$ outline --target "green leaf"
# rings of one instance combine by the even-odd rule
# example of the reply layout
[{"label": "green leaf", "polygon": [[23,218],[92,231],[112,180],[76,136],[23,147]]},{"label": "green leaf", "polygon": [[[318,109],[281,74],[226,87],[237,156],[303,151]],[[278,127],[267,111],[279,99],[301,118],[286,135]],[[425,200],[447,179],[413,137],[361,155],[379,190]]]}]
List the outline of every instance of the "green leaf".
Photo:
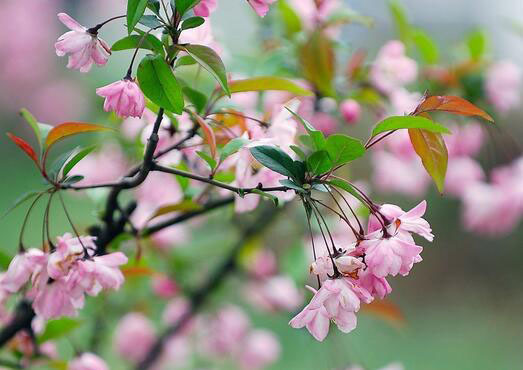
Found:
[{"label": "green leaf", "polygon": [[221,149],[220,154],[220,161],[222,162],[228,157],[237,152],[247,143],[250,141],[244,138],[240,137],[231,140]]},{"label": "green leaf", "polygon": [[196,203],[191,200],[184,200],[179,203],[163,206],[157,209],[154,213],[147,221],[150,221],[157,217],[167,214],[175,212],[190,212],[200,210],[203,208],[200,204]]},{"label": "green leaf", "polygon": [[363,204],[367,204],[365,200],[359,192],[348,182],[342,179],[332,179],[327,182],[327,183],[338,188],[343,190],[347,192],[353,196],[357,199]]},{"label": "green leaf", "polygon": [[420,158],[427,172],[433,179],[440,193],[443,192],[448,161],[448,152],[445,143],[441,134],[419,129],[409,129],[409,135],[414,149]]},{"label": "green leaf", "polygon": [[307,121],[297,114],[293,112],[293,111],[286,107],[286,108],[304,127],[308,133],[312,140],[313,145],[316,150],[320,150],[324,149],[326,144],[326,140],[322,132],[316,129]]},{"label": "green leaf", "polygon": [[292,81],[284,78],[269,76],[267,77],[256,77],[247,79],[232,81],[229,83],[230,93],[236,93],[254,91],[286,91],[295,95],[306,96],[314,95],[311,92],[303,88]]},{"label": "green leaf", "polygon": [[230,97],[231,93],[228,86],[227,77],[225,67],[221,59],[217,53],[212,49],[206,46],[200,45],[190,45],[179,46],[179,48],[188,53],[192,57],[217,80],[226,94]]},{"label": "green leaf", "polygon": [[199,91],[192,88],[188,86],[184,86],[182,89],[183,93],[189,101],[189,102],[193,104],[197,113],[198,113],[202,112],[205,107],[207,103],[207,96]]},{"label": "green leaf", "polygon": [[75,148],[58,156],[52,163],[48,172],[49,177],[53,179],[57,179],[58,175],[59,175],[60,171],[69,158],[77,151],[78,151],[78,147]]},{"label": "green leaf", "polygon": [[193,65],[197,63],[195,59],[189,55],[185,55],[178,58],[175,66],[176,68],[182,66],[184,66]]},{"label": "green leaf", "polygon": [[181,29],[184,30],[195,28],[196,28],[202,25],[205,21],[203,17],[195,16],[196,17],[191,17],[184,20],[181,26]]},{"label": "green leaf", "polygon": [[215,160],[210,156],[206,153],[202,151],[197,151],[196,154],[206,162],[209,166],[211,170],[213,170],[215,169],[217,164]]},{"label": "green leaf", "polygon": [[152,56],[148,55],[142,60],[138,68],[137,75],[141,90],[155,104],[177,114],[181,114],[184,107],[184,101],[181,87],[175,77],[171,68],[160,55]]},{"label": "green leaf", "polygon": [[148,4],[148,0],[128,0],[127,7],[127,22],[128,34],[130,35],[139,21],[142,17]]},{"label": "green leaf", "polygon": [[280,13],[287,35],[291,36],[301,31],[302,29],[302,23],[300,18],[291,6],[284,0],[280,0],[278,3],[278,9]]},{"label": "green leaf", "polygon": [[300,177],[299,171],[296,167],[292,158],[280,149],[273,146],[258,146],[250,148],[250,152],[259,163],[272,170],[285,176],[297,179]]},{"label": "green leaf", "polygon": [[160,4],[159,0],[148,0],[147,8],[154,12],[157,15],[161,14],[160,13]]},{"label": "green leaf", "polygon": [[411,32],[411,26],[408,20],[405,10],[402,6],[399,1],[395,0],[391,0],[389,3],[389,8],[391,12],[400,40],[406,44],[410,44]]},{"label": "green leaf", "polygon": [[274,202],[275,206],[278,206],[279,204],[279,199],[275,196],[274,195],[263,191],[258,189],[253,189],[250,193],[257,194]]},{"label": "green leaf", "polygon": [[301,148],[295,145],[290,145],[290,149],[293,150],[302,161],[306,161],[306,155]]},{"label": "green leaf", "polygon": [[437,46],[433,39],[426,33],[420,29],[415,29],[412,33],[412,39],[422,58],[425,63],[430,64],[436,64],[439,59],[439,51]]},{"label": "green leaf", "polygon": [[93,151],[96,147],[97,146],[90,146],[81,150],[77,153],[66,163],[62,172],[63,172],[63,176],[67,176],[69,172],[73,169],[76,164],[78,163],[85,157]]},{"label": "green leaf", "polygon": [[19,113],[26,121],[30,126],[35,134],[41,149],[42,140],[42,137],[39,124],[38,123],[36,119],[27,109],[23,108],[22,108]]},{"label": "green leaf", "polygon": [[223,171],[218,173],[214,176],[214,178],[215,180],[223,183],[232,183],[235,179],[235,173],[231,171]]},{"label": "green leaf", "polygon": [[487,38],[484,32],[480,30],[475,31],[470,33],[467,37],[466,42],[471,59],[475,61],[479,61],[485,53],[487,48]]},{"label": "green leaf", "polygon": [[326,149],[332,161],[333,166],[338,166],[347,163],[360,157],[364,155],[366,150],[364,146],[360,140],[341,134],[335,134],[328,137],[326,144]]},{"label": "green leaf", "polygon": [[300,59],[301,69],[305,78],[314,84],[317,89],[324,95],[334,97],[336,96],[336,92],[333,86],[333,82],[335,74],[335,68],[336,64],[334,51],[332,41],[320,31],[314,31],[310,37],[302,46],[300,50]]},{"label": "green leaf", "polygon": [[135,49],[139,46],[141,49],[145,49],[153,51],[159,54],[164,55],[164,50],[162,42],[157,38],[150,34],[143,38],[141,35],[133,35],[127,36],[117,41],[113,44],[111,48],[113,51],[117,51]]},{"label": "green leaf", "polygon": [[68,334],[80,326],[83,322],[79,320],[65,317],[63,318],[49,321],[46,326],[45,331],[38,338],[38,343],[41,344],[50,340],[54,340],[62,337]]},{"label": "green leaf", "polygon": [[160,20],[154,15],[143,15],[140,20],[139,23],[149,28],[157,28],[162,26],[162,24]]},{"label": "green leaf", "polygon": [[436,133],[442,133],[451,134],[450,130],[444,126],[429,119],[423,117],[415,116],[391,116],[380,122],[375,126],[372,132],[372,137],[384,132],[389,131],[401,129],[409,129],[413,128],[422,129]]},{"label": "green leaf", "polygon": [[78,182],[83,180],[84,178],[84,176],[80,175],[76,175],[69,177],[65,177],[61,182],[61,183],[70,185]]},{"label": "green leaf", "polygon": [[195,6],[201,1],[199,0],[175,0],[175,6],[178,13],[182,16],[189,10],[193,8]]},{"label": "green leaf", "polygon": [[333,168],[333,162],[330,157],[328,152],[326,150],[322,150],[313,153],[307,160],[307,167],[310,172],[316,175],[320,175],[327,172]]},{"label": "green leaf", "polygon": [[8,214],[27,201],[38,195],[42,193],[41,191],[30,191],[23,194],[18,198],[15,201],[0,217],[0,220],[7,216]]},{"label": "green leaf", "polygon": [[291,180],[287,179],[281,179],[283,180],[279,180],[280,184],[287,187],[288,188],[295,190],[302,193],[306,193],[307,191],[297,184]]}]

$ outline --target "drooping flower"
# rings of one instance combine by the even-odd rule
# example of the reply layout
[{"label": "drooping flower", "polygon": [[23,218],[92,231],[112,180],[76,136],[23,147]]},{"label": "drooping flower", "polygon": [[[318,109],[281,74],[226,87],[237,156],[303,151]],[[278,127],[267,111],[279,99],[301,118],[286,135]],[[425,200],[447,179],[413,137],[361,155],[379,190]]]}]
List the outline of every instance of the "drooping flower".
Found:
[{"label": "drooping flower", "polygon": [[83,257],[85,253],[91,256],[96,248],[93,237],[82,237],[80,240],[68,233],[61,237],[58,237],[58,241],[56,251],[50,254],[47,266],[47,272],[50,277],[55,280],[68,275],[71,268],[79,259]]},{"label": "drooping flower", "polygon": [[127,77],[122,80],[114,82],[106,86],[96,89],[97,96],[105,97],[104,108],[105,112],[113,111],[120,117],[141,117],[145,109],[145,98],[137,83],[132,79]]},{"label": "drooping flower", "polygon": [[109,370],[109,368],[103,359],[92,353],[84,353],[78,357],[74,359],[69,363],[68,370]]},{"label": "drooping flower", "polygon": [[260,17],[264,17],[267,13],[269,10],[269,5],[275,2],[277,0],[246,0]]},{"label": "drooping flower", "polygon": [[4,289],[11,293],[17,292],[29,279],[34,272],[41,269],[45,264],[47,260],[47,256],[42,250],[32,248],[27,251],[16,255],[10,263],[7,271],[3,276],[0,283]]},{"label": "drooping flower", "polygon": [[195,16],[205,17],[209,17],[211,13],[212,12],[216,9],[217,5],[217,0],[202,0],[193,8]]},{"label": "drooping flower", "polygon": [[59,13],[58,17],[61,22],[71,30],[61,36],[55,44],[56,52],[58,56],[63,56],[69,53],[69,60],[66,68],[79,70],[81,72],[88,72],[94,64],[101,66],[105,65],[111,53],[111,48],[105,41],[98,37],[96,33],[79,24],[78,22],[65,13]]}]

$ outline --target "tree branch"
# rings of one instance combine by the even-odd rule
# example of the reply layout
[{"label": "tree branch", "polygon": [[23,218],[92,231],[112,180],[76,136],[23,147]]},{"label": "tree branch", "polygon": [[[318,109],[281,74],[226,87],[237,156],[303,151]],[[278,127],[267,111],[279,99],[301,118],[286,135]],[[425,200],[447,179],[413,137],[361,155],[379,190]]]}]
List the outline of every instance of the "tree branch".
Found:
[{"label": "tree branch", "polygon": [[275,220],[275,216],[284,208],[279,208],[269,207],[264,210],[253,223],[248,226],[243,232],[241,237],[231,250],[228,256],[201,287],[189,295],[189,307],[185,313],[181,316],[177,322],[167,328],[164,333],[159,336],[145,358],[136,368],[136,370],[146,370],[151,368],[161,354],[168,339],[177,334],[190,321],[194,314],[198,311],[215,289],[219,287],[226,277],[236,269],[236,261],[239,254],[251,238],[263,231]]}]

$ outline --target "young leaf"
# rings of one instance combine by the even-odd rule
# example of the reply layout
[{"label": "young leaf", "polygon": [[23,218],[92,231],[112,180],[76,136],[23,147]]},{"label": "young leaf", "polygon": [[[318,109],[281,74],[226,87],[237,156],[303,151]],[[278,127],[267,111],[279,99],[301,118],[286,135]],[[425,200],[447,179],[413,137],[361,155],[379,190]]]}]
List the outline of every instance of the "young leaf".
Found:
[{"label": "young leaf", "polygon": [[197,63],[194,59],[194,58],[189,55],[185,55],[178,58],[176,63],[175,68],[177,68],[181,66],[184,66],[193,65]]},{"label": "young leaf", "polygon": [[199,116],[198,115],[194,115],[195,120],[196,120],[203,132],[205,141],[206,141],[210,148],[212,158],[216,158],[217,150],[216,138],[214,132],[210,126]]},{"label": "young leaf", "polygon": [[299,171],[296,167],[292,158],[280,149],[273,146],[258,146],[250,148],[250,152],[257,161],[264,166],[276,172],[288,177],[296,179],[300,177]]},{"label": "young leaf", "polygon": [[[430,96],[425,98],[416,109],[414,113],[416,115],[433,111],[442,111],[454,114],[468,116],[477,116],[483,118],[488,121],[494,122],[493,118],[485,112],[470,102],[458,96]],[[416,127],[418,128],[427,129],[423,127]]]},{"label": "young leaf", "polygon": [[288,188],[295,190],[302,193],[306,193],[306,190],[291,180],[287,179],[281,179],[283,180],[279,180],[280,184],[287,187]]},{"label": "young leaf", "polygon": [[191,17],[183,21],[182,26],[181,24],[181,29],[184,30],[195,28],[199,27],[200,26],[205,22],[204,18],[197,16],[195,17]]},{"label": "young leaf", "polygon": [[140,20],[139,23],[149,28],[156,28],[162,26],[162,24],[158,18],[154,15],[143,15]]},{"label": "young leaf", "polygon": [[84,179],[84,176],[80,175],[76,175],[69,177],[65,177],[61,182],[61,183],[70,185],[78,182]]},{"label": "young leaf", "polygon": [[291,6],[284,0],[280,0],[278,3],[278,9],[280,13],[287,35],[290,36],[302,30],[302,26],[301,19]]},{"label": "young leaf", "polygon": [[428,173],[433,179],[440,193],[443,192],[448,161],[448,152],[445,143],[441,134],[419,129],[409,129],[408,131],[413,148],[421,159],[424,166]]},{"label": "young leaf", "polygon": [[221,59],[216,52],[212,49],[206,46],[200,45],[190,45],[179,46],[179,48],[188,53],[192,57],[217,80],[226,94],[230,97],[231,93],[228,86],[227,77],[225,67]]},{"label": "young leaf", "polygon": [[284,78],[268,76],[270,77],[256,77],[248,79],[238,80],[229,82],[230,93],[236,93],[254,91],[267,91],[271,90],[280,91],[286,91],[298,96],[311,96],[313,93],[303,88],[292,81]]},{"label": "young leaf", "polygon": [[329,158],[329,154],[326,150],[322,150],[313,153],[307,160],[307,167],[310,172],[316,175],[320,175],[327,172],[332,169],[333,163],[330,157]]},{"label": "young leaf", "polygon": [[199,0],[175,0],[175,6],[178,13],[182,16],[189,10],[193,8],[195,6],[201,1]]},{"label": "young leaf", "polygon": [[31,191],[29,192],[23,194],[23,195],[16,199],[14,203],[0,216],[0,220],[1,220],[11,212],[19,206],[28,200],[33,198],[34,197],[39,195],[43,193],[40,191]]},{"label": "young leaf", "polygon": [[148,222],[155,218],[163,215],[175,212],[188,212],[200,210],[203,208],[201,205],[196,203],[191,200],[184,200],[181,202],[176,204],[172,204],[161,207],[157,209],[154,213],[149,219]]},{"label": "young leaf", "polygon": [[424,62],[428,64],[434,64],[438,62],[439,56],[439,51],[437,46],[433,39],[425,32],[420,29],[415,29],[412,33],[412,39]]},{"label": "young leaf", "polygon": [[188,86],[184,86],[182,89],[183,93],[185,96],[189,101],[189,102],[193,104],[197,113],[198,113],[202,112],[205,107],[207,103],[207,96],[199,91],[192,88]]},{"label": "young leaf", "polygon": [[142,39],[142,35],[130,35],[123,38],[117,41],[112,45],[111,49],[114,51],[119,51],[124,50],[135,49],[139,46],[140,48],[150,50],[162,55],[164,55],[164,50],[162,42],[154,36],[149,34]]},{"label": "young leaf", "polygon": [[276,207],[279,205],[279,199],[275,196],[269,193],[261,191],[262,190],[256,189],[254,189],[250,192],[256,194],[257,194],[261,196],[270,200],[272,200]]},{"label": "young leaf", "polygon": [[216,168],[217,164],[216,160],[214,159],[206,153],[202,151],[197,151],[196,154],[206,162],[209,166],[211,170],[214,170]]},{"label": "young leaf", "polygon": [[63,176],[67,176],[69,172],[73,169],[76,164],[78,163],[85,157],[93,151],[96,147],[97,146],[91,146],[83,149],[74,155],[65,165],[62,172]]},{"label": "young leaf", "polygon": [[38,123],[36,119],[27,109],[23,108],[20,110],[20,114],[26,121],[30,126],[35,134],[36,137],[38,141],[39,145],[41,145],[42,141],[42,137],[39,124]]},{"label": "young leaf", "polygon": [[83,133],[94,132],[113,130],[110,128],[95,124],[79,122],[65,122],[54,127],[48,134],[44,144],[44,148],[47,153],[52,146],[57,142],[62,140],[70,136]]},{"label": "young leaf", "polygon": [[60,155],[54,160],[49,169],[48,172],[49,177],[53,179],[57,179],[60,172],[60,171],[66,162],[74,153],[78,151],[78,147],[77,147],[73,149]]},{"label": "young leaf", "polygon": [[332,161],[332,166],[338,166],[347,163],[356,159],[364,155],[366,150],[364,146],[360,140],[341,134],[333,134],[327,138],[326,145],[326,149]]},{"label": "young leaf", "polygon": [[20,148],[32,159],[40,170],[40,166],[37,154],[35,152],[33,149],[27,142],[20,138],[10,133],[7,133],[7,136]]},{"label": "young leaf", "polygon": [[290,108],[285,107],[305,128],[312,140],[313,145],[316,150],[320,150],[324,149],[326,144],[326,140],[322,132],[316,129],[307,121],[300,116],[289,109]]},{"label": "young leaf", "polygon": [[331,40],[320,31],[315,31],[300,49],[300,58],[301,68],[306,79],[312,82],[321,93],[326,96],[335,96],[336,94],[333,85],[333,81],[335,73],[335,55]]},{"label": "young leaf", "polygon": [[389,8],[392,14],[393,19],[398,33],[400,37],[400,40],[407,44],[409,43],[411,35],[411,27],[404,9],[400,3],[396,0],[389,1]]},{"label": "young leaf", "polygon": [[128,34],[130,35],[139,21],[142,17],[148,4],[148,0],[128,0],[127,7],[127,22]]},{"label": "young leaf", "polygon": [[342,179],[332,179],[328,181],[328,185],[329,184],[343,190],[347,192],[353,196],[357,199],[363,204],[366,204],[365,200],[362,196],[351,184],[346,181]]},{"label": "young leaf", "polygon": [[290,149],[293,150],[302,161],[306,161],[306,155],[301,148],[295,145],[290,145]]},{"label": "young leaf", "polygon": [[444,126],[433,121],[427,118],[415,116],[391,116],[380,122],[375,126],[372,132],[372,137],[384,132],[389,131],[401,129],[408,129],[413,128],[422,129],[433,132],[438,133],[450,133],[450,130]]},{"label": "young leaf", "polygon": [[473,61],[480,61],[485,52],[487,47],[487,38],[484,32],[480,30],[475,31],[470,33],[467,38],[466,41],[470,56]]},{"label": "young leaf", "polygon": [[38,343],[41,344],[48,341],[60,338],[68,334],[77,328],[82,324],[82,321],[75,319],[65,317],[57,320],[52,320],[48,322],[44,331],[41,336],[38,337]]},{"label": "young leaf", "polygon": [[220,161],[222,162],[227,158],[237,152],[247,143],[248,143],[248,140],[242,137],[238,137],[231,140],[221,149],[220,154]]},{"label": "young leaf", "polygon": [[177,114],[181,114],[184,106],[184,101],[181,87],[176,79],[170,66],[165,61],[161,55],[150,56],[150,55],[143,58],[138,68],[137,75],[141,90],[155,104],[167,110]]}]

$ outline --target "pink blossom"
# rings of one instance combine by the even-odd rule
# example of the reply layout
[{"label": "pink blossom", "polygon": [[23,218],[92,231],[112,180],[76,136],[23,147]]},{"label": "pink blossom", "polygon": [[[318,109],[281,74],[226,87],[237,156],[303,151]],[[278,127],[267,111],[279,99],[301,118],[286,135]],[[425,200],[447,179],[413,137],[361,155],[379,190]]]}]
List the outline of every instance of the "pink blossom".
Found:
[{"label": "pink blossom", "polygon": [[476,122],[472,122],[465,125],[454,125],[450,127],[452,135],[444,135],[444,139],[447,146],[449,157],[474,156],[480,152],[484,139],[484,133],[480,124]]},{"label": "pink blossom", "polygon": [[421,253],[423,248],[404,240],[400,237],[396,235],[382,237],[380,230],[368,236],[378,238],[374,239],[363,240],[360,245],[365,251],[365,262],[372,273],[378,277],[385,277],[388,275],[396,276],[397,274],[408,275],[414,263],[419,262]]},{"label": "pink blossom", "polygon": [[202,0],[193,8],[194,10],[194,14],[197,16],[205,17],[209,17],[210,13],[214,11],[216,9],[217,5],[217,0]]},{"label": "pink blossom", "polygon": [[240,307],[229,305],[220,310],[214,319],[208,324],[208,334],[206,335],[208,348],[214,353],[223,355],[232,353],[240,347],[250,327],[250,320]]},{"label": "pink blossom", "polygon": [[43,270],[33,282],[33,287],[28,296],[33,299],[33,308],[36,314],[47,320],[63,316],[76,316],[79,308],[83,307],[84,303],[84,299],[83,295],[72,294],[66,283],[62,280],[49,281],[49,277]]},{"label": "pink blossom", "polygon": [[386,43],[379,52],[370,72],[370,78],[372,83],[380,90],[386,93],[390,93],[396,89],[412,82],[417,78],[417,62],[405,55],[405,46],[401,41],[394,40]]},{"label": "pink blossom", "polygon": [[502,113],[505,113],[517,106],[520,102],[520,92],[522,77],[521,69],[517,65],[510,61],[505,60],[497,62],[489,67],[485,83],[485,89],[488,100]]},{"label": "pink blossom", "polygon": [[[58,241],[56,251],[50,254],[47,266],[47,274],[54,280],[67,276],[72,266],[87,253],[90,255],[96,250],[93,237],[83,237],[80,239],[67,233],[63,237],[58,237]],[[84,253],[84,247],[86,248]]]},{"label": "pink blossom", "polygon": [[315,261],[311,264],[310,269],[311,274],[319,275],[318,276],[322,282],[334,274],[334,269],[331,258],[325,255],[323,256],[318,256]]},{"label": "pink blossom", "polygon": [[204,23],[201,26],[183,31],[180,36],[179,43],[185,43],[198,44],[210,47],[220,55],[223,51],[222,49],[215,39],[211,24],[210,18],[206,18]]},{"label": "pink blossom", "polygon": [[292,279],[286,276],[277,275],[260,282],[247,285],[246,295],[255,306],[271,311],[282,310],[291,311],[297,308],[302,303],[303,298]]},{"label": "pink blossom", "polygon": [[109,370],[109,368],[105,362],[101,358],[96,355],[92,353],[84,353],[78,357],[74,359],[69,363],[68,370]]},{"label": "pink blossom", "polygon": [[103,289],[107,289],[118,290],[125,280],[123,275],[118,266],[126,264],[128,259],[122,252],[115,252],[105,255],[93,257],[92,259],[84,260],[78,262],[78,268],[74,271],[74,275],[68,281],[71,290],[80,287],[89,295],[95,296]]},{"label": "pink blossom", "polygon": [[260,17],[264,17],[267,13],[269,10],[269,5],[276,1],[277,0],[246,0]]},{"label": "pink blossom", "polygon": [[120,117],[141,117],[145,109],[145,98],[137,83],[132,78],[126,78],[122,80],[114,82],[106,86],[96,89],[97,96],[98,95],[106,98],[104,104],[104,109],[106,112],[113,111]]},{"label": "pink blossom", "polygon": [[178,297],[170,301],[164,310],[162,318],[164,322],[171,325],[179,321],[180,318],[187,313],[190,308],[190,304],[188,300],[182,297]]},{"label": "pink blossom", "polygon": [[132,362],[137,363],[143,360],[156,339],[154,328],[150,320],[141,313],[133,312],[125,315],[118,324],[115,330],[114,345],[118,353],[124,358]]},{"label": "pink blossom", "polygon": [[334,259],[336,265],[339,272],[345,275],[349,275],[359,271],[365,268],[365,264],[359,259],[355,257],[347,255],[343,255]]},{"label": "pink blossom", "polygon": [[374,297],[382,299],[387,295],[391,293],[392,289],[388,282],[385,278],[376,276],[368,269],[359,271],[358,276],[358,283],[361,287],[367,291]]},{"label": "pink blossom", "polygon": [[98,37],[96,33],[91,33],[88,29],[81,25],[75,20],[65,13],[59,13],[58,17],[61,22],[71,30],[61,36],[55,44],[56,52],[58,56],[63,56],[70,53],[67,68],[79,70],[81,72],[88,72],[94,63],[100,66],[105,65],[111,53],[110,47],[105,41]]},{"label": "pink blossom", "polygon": [[347,123],[354,124],[360,119],[361,113],[361,108],[360,104],[356,101],[352,99],[348,99],[343,101],[340,105],[340,112],[342,116]]},{"label": "pink blossom", "polygon": [[0,283],[3,289],[11,293],[17,292],[29,279],[32,273],[40,270],[47,260],[47,257],[42,250],[32,248],[25,252],[16,255],[10,263],[7,272],[3,275]]},{"label": "pink blossom", "polygon": [[[389,97],[391,105],[391,115],[407,115],[414,111],[420,102],[422,95],[418,92],[410,92],[403,88],[396,88],[389,93]],[[395,134],[391,136],[396,136],[397,132]]]},{"label": "pink blossom", "polygon": [[477,161],[469,157],[465,157],[451,158],[449,162],[445,179],[445,191],[456,196],[462,196],[468,189],[471,185],[484,180],[485,175],[483,170]]},{"label": "pink blossom", "polygon": [[164,275],[153,276],[152,285],[153,291],[156,295],[162,298],[172,298],[178,291],[178,287],[175,282],[168,277]]},{"label": "pink blossom", "polygon": [[268,249],[258,249],[248,256],[247,255],[246,262],[246,268],[254,277],[259,278],[265,278],[275,274],[277,270],[277,264],[276,257],[273,251]]},{"label": "pink blossom", "polygon": [[274,334],[266,330],[257,329],[250,332],[242,342],[243,346],[240,352],[239,359],[240,366],[244,369],[253,370],[265,368],[276,361],[280,355],[281,349],[278,339]]}]

